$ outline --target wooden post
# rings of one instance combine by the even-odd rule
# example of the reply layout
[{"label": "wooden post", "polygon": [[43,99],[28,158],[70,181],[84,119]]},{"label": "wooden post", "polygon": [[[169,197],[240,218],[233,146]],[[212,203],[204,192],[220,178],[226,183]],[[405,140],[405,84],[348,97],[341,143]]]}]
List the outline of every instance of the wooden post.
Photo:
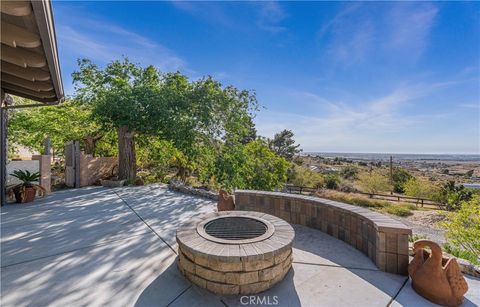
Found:
[{"label": "wooden post", "polygon": [[47,195],[51,193],[51,155],[33,155],[31,160],[38,160],[39,162],[39,174],[40,172],[39,185],[42,186],[45,190]]},{"label": "wooden post", "polygon": [[80,145],[78,141],[70,141],[65,144],[65,182],[68,187],[80,188]]},{"label": "wooden post", "polygon": [[2,88],[1,92],[0,113],[0,205],[3,206],[6,202],[6,174],[7,148],[6,150],[7,142],[7,110],[3,107],[7,105],[6,96]]}]

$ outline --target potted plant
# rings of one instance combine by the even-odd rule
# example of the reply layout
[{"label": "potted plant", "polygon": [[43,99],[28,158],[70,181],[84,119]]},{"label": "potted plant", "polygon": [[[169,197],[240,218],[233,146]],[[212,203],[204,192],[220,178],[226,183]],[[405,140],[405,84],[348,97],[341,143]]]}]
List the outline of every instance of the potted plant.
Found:
[{"label": "potted plant", "polygon": [[41,195],[45,195],[45,189],[39,185],[32,182],[38,181],[40,175],[38,172],[32,173],[27,170],[23,171],[24,170],[16,170],[10,175],[19,179],[22,183],[9,187],[7,192],[10,194],[13,193],[15,197],[16,203],[25,203],[32,202],[35,198],[37,191],[39,191]]}]

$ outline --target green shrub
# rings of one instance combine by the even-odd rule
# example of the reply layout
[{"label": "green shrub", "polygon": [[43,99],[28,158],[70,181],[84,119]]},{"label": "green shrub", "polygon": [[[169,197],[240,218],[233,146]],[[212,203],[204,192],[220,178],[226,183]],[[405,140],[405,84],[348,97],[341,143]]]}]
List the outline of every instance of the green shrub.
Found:
[{"label": "green shrub", "polygon": [[469,251],[459,248],[448,243],[443,244],[443,250],[448,253],[458,258],[464,259],[469,261],[473,264],[480,265],[480,261],[478,256]]},{"label": "green shrub", "polygon": [[437,200],[441,202],[446,204],[446,209],[450,211],[457,210],[460,206],[462,202],[469,201],[472,199],[474,193],[470,190],[461,185],[456,186],[454,181],[449,181],[442,187],[437,196]]},{"label": "green shrub", "polygon": [[294,184],[292,185],[298,186],[318,188],[322,188],[324,185],[324,179],[322,175],[316,172],[314,172],[307,168],[299,166],[293,168],[290,176],[289,183]]},{"label": "green shrub", "polygon": [[334,190],[338,188],[340,182],[339,178],[336,175],[330,174],[326,176],[325,177],[325,187],[328,189],[330,189]]},{"label": "green shrub", "polygon": [[351,199],[351,203],[355,205],[363,207],[376,208],[383,208],[389,205],[388,203],[383,201],[370,199],[361,197],[354,197]]},{"label": "green shrub", "polygon": [[341,182],[340,183],[337,189],[338,190],[342,192],[351,193],[357,192],[357,190],[354,186],[352,182],[346,180]]},{"label": "green shrub", "polygon": [[393,188],[394,192],[399,193],[404,193],[405,191],[404,187],[406,183],[410,179],[413,177],[408,171],[403,168],[399,167],[395,167],[393,170],[392,177]]},{"label": "green shrub", "polygon": [[373,194],[384,191],[388,191],[390,187],[389,179],[381,173],[377,171],[373,171],[368,173],[361,173],[359,176],[359,184],[364,192]]},{"label": "green shrub", "polygon": [[137,139],[137,165],[140,167],[137,175],[143,179],[145,183],[166,182],[166,177],[169,173],[171,167],[176,166],[178,158],[176,157],[183,155],[178,149],[176,149],[172,143],[167,141],[162,140],[156,137],[142,136]]},{"label": "green shrub", "polygon": [[287,171],[291,165],[285,159],[277,155],[267,147],[264,141],[260,140],[256,140],[244,145],[240,145],[223,148],[225,149],[219,157],[216,163],[215,177],[219,186],[229,191],[236,189],[248,189],[272,191],[276,188],[282,187],[287,181]]},{"label": "green shrub", "polygon": [[475,196],[469,201],[465,201],[461,203],[460,208],[456,211],[450,212],[446,214],[446,218],[443,222],[439,223],[441,227],[445,228],[446,232],[445,235],[451,244],[480,257],[480,196]]},{"label": "green shrub", "polygon": [[440,188],[433,183],[426,179],[412,177],[405,183],[404,187],[406,195],[419,198],[430,199],[435,199],[436,195],[438,195]]},{"label": "green shrub", "polygon": [[412,211],[412,210],[409,206],[401,205],[390,205],[383,210],[386,212],[395,215],[403,217],[409,216],[413,214]]},{"label": "green shrub", "polygon": [[346,179],[356,179],[358,174],[358,169],[357,167],[352,165],[348,165],[342,169],[340,173],[343,178]]},{"label": "green shrub", "polygon": [[167,182],[166,177],[167,174],[162,171],[162,169],[148,169],[150,170],[145,170],[137,172],[137,176],[141,178],[144,182],[146,184],[158,183],[161,182],[165,183]]}]

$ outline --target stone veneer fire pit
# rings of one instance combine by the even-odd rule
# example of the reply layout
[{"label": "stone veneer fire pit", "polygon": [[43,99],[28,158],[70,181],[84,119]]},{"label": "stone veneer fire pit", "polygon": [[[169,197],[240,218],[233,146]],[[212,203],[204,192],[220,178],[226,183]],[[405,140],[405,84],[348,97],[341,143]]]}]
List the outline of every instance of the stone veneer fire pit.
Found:
[{"label": "stone veneer fire pit", "polygon": [[292,244],[294,237],[294,230],[288,223],[274,216],[263,213],[244,211],[227,211],[210,214],[200,220],[191,221],[181,226],[177,231],[177,237],[179,257],[178,266],[183,275],[193,283],[201,288],[205,288],[215,293],[224,295],[235,294],[251,294],[261,292],[273,286],[284,278],[291,266],[292,260]]}]

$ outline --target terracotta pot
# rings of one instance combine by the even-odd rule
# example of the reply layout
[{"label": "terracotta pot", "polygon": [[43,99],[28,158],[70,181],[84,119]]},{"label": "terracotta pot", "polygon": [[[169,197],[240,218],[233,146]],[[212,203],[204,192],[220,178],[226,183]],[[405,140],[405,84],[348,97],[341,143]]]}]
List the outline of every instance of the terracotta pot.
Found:
[{"label": "terracotta pot", "polygon": [[217,208],[218,211],[230,211],[235,210],[235,207],[234,200],[233,196],[228,194],[226,191],[220,189],[219,194]]},{"label": "terracotta pot", "polygon": [[24,203],[33,202],[35,198],[36,192],[35,188],[31,187],[26,187],[25,190],[25,196],[23,200]]},{"label": "terracotta pot", "polygon": [[22,188],[20,187],[16,187],[18,188],[14,188],[13,191],[15,198],[16,203],[22,203]]},{"label": "terracotta pot", "polygon": [[[427,240],[418,240],[414,242],[414,258],[410,263],[408,269],[409,275],[412,280],[412,287],[417,293],[434,303],[445,306],[458,306],[462,304],[464,295],[468,290],[468,285],[463,276],[455,258],[444,258],[440,247],[437,243]],[[424,248],[429,246],[431,253]]]}]

